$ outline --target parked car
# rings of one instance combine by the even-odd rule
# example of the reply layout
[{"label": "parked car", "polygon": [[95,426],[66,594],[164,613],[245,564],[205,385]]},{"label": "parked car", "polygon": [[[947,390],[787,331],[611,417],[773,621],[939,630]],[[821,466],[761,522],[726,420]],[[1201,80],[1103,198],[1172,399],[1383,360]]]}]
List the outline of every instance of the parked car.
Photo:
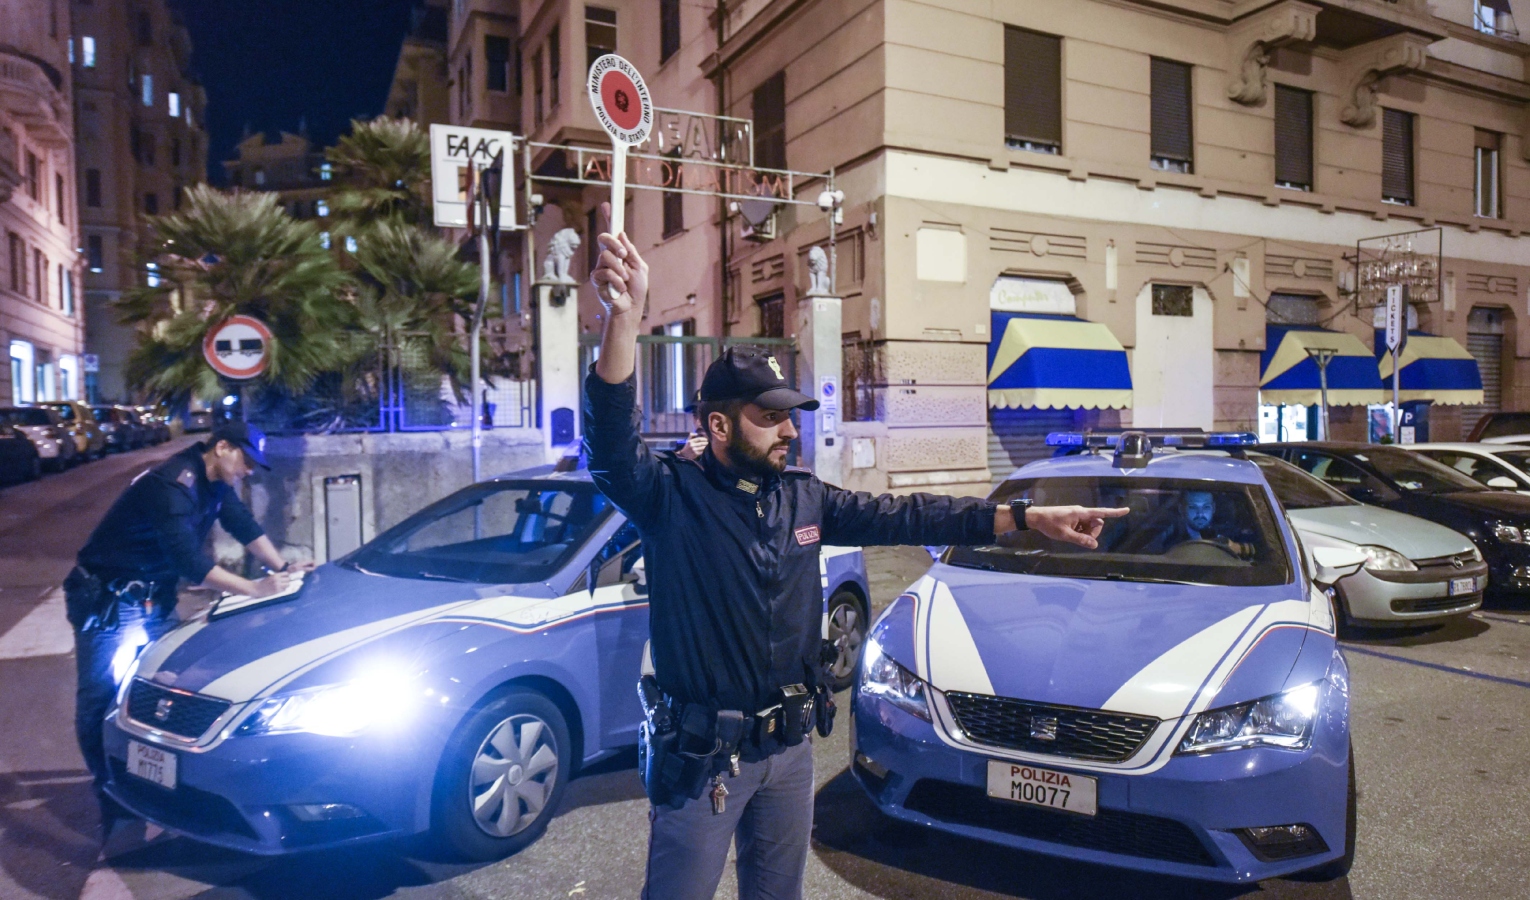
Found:
[{"label": "parked car", "polygon": [[1320,587],[1360,569],[1363,556],[1334,548],[1315,549],[1310,567],[1259,466],[1243,459],[1159,450],[1141,432],[1122,435],[1115,452],[1090,442],[1090,453],[1031,462],[995,488],[992,500],[1130,508],[1130,515],[1107,522],[1094,551],[1025,531],[1003,536],[994,545],[946,549],[931,570],[883,612],[868,636],[853,700],[853,774],[881,811],[897,820],[1019,849],[1095,863],[1214,881],[1250,882],[1306,871],[1327,879],[1347,872],[1355,847],[1356,791],[1350,736],[1347,666],[1337,646],[1331,602]]},{"label": "parked car", "polygon": [[1462,443],[1432,443],[1409,445],[1408,449],[1426,456],[1452,468],[1489,488],[1530,494],[1530,447],[1501,443]]},{"label": "parked car", "polygon": [[140,446],[140,431],[128,417],[124,411],[114,406],[96,406],[91,409],[104,435],[107,449],[111,451],[124,451],[136,449]]},{"label": "parked car", "polygon": [[152,406],[136,406],[131,409],[148,433],[148,443],[157,445],[171,439],[171,432],[168,422],[168,417]]},{"label": "parked car", "polygon": [[[575,770],[636,743],[642,715],[636,688],[648,632],[648,596],[638,532],[595,488],[586,471],[560,472],[546,466],[469,486],[425,508],[344,558],[313,571],[296,594],[235,607],[213,606],[147,648],[126,677],[106,724],[111,796],[146,819],[201,841],[256,854],[274,854],[431,830],[463,856],[489,860],[516,851],[540,835]],[[850,673],[864,632],[869,594],[861,551],[826,547],[821,555],[827,625],[844,606],[857,612],[857,634],[840,644]]]},{"label": "parked car", "polygon": [[42,462],[31,439],[14,426],[4,421],[0,421],[0,482],[9,483],[32,480],[40,477],[42,472]]},{"label": "parked car", "polygon": [[1480,607],[1488,581],[1488,566],[1477,547],[1464,535],[1435,522],[1372,505],[1361,504],[1304,471],[1275,457],[1252,453],[1247,457],[1259,466],[1306,548],[1336,547],[1361,553],[1367,560],[1360,571],[1334,584],[1336,610],[1344,624],[1370,626],[1395,626],[1434,623],[1464,616]]},{"label": "parked car", "polygon": [[190,410],[185,417],[185,430],[189,433],[210,431],[212,426],[212,411],[205,410]]},{"label": "parked car", "polygon": [[1357,501],[1424,518],[1464,534],[1474,542],[1489,565],[1489,597],[1501,593],[1523,594],[1530,591],[1530,496],[1487,488],[1467,476],[1424,455],[1394,446],[1336,442],[1260,444],[1259,451],[1282,457]]},{"label": "parked car", "polygon": [[1504,443],[1530,443],[1530,413],[1522,412],[1496,412],[1483,415],[1473,427],[1467,438],[1467,442]]},{"label": "parked car", "polygon": [[74,436],[77,448],[84,458],[102,458],[107,451],[105,435],[101,429],[94,414],[89,407],[79,401],[68,400],[47,402],[39,405],[53,409]]},{"label": "parked car", "polygon": [[63,471],[78,459],[78,451],[74,436],[61,426],[61,421],[53,410],[43,407],[32,406],[28,407],[0,407],[0,417],[25,435],[31,440],[44,467],[53,471]]}]

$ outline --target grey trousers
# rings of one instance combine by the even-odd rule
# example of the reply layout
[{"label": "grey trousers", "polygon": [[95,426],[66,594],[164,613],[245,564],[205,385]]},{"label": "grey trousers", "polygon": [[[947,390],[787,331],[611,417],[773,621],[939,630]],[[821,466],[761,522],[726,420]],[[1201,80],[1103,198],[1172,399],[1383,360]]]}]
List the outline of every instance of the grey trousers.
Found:
[{"label": "grey trousers", "polygon": [[737,839],[737,871],[740,900],[800,900],[803,895],[803,881],[812,825],[814,788],[812,742],[808,740],[757,763],[742,763],[739,777],[723,776],[728,790],[725,813],[714,814],[709,792],[677,809],[667,806],[650,808],[651,828],[643,900],[712,900],[719,883],[731,841]]}]

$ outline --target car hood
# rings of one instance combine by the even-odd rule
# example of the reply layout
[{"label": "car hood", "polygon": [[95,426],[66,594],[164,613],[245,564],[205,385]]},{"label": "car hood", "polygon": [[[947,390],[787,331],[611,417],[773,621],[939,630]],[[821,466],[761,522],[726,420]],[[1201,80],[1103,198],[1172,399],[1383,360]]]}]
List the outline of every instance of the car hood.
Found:
[{"label": "car hood", "polygon": [[872,634],[889,654],[938,689],[1009,697],[1042,703],[1118,711],[1170,719],[1212,707],[1275,694],[1284,689],[1310,632],[1316,631],[1327,644],[1320,656],[1331,656],[1332,617],[1327,604],[1307,603],[1296,585],[1253,588],[1138,583],[1026,576],[957,568],[940,564],[885,611]]},{"label": "car hood", "polygon": [[1467,537],[1445,526],[1414,516],[1369,505],[1346,505],[1331,507],[1289,510],[1288,514],[1298,531],[1314,533],[1338,540],[1361,545],[1381,545],[1397,551],[1410,559],[1425,559],[1470,552],[1474,545]]},{"label": "car hood", "polygon": [[366,645],[386,640],[394,651],[416,649],[465,622],[497,621],[535,625],[557,620],[558,612],[544,609],[557,601],[548,585],[489,585],[435,582],[393,578],[326,565],[309,574],[300,592],[292,598],[273,600],[213,618],[203,611],[146,649],[136,675],[167,686],[239,702],[276,692],[310,669]]},{"label": "car hood", "polygon": [[1434,499],[1459,507],[1483,514],[1503,516],[1518,520],[1530,520],[1530,497],[1510,491],[1489,491],[1463,491],[1444,494],[1429,495]]}]

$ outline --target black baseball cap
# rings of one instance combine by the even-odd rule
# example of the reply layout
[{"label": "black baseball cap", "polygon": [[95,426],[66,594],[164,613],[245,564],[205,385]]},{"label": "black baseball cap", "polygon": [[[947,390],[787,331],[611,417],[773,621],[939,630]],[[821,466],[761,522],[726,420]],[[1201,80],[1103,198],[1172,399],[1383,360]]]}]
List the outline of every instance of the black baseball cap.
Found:
[{"label": "black baseball cap", "polygon": [[210,434],[208,447],[213,446],[219,441],[225,441],[242,449],[250,459],[267,471],[271,468],[266,459],[264,452],[266,437],[263,431],[243,421],[235,420],[218,425]]},{"label": "black baseball cap", "polygon": [[743,400],[767,409],[780,410],[803,409],[811,411],[819,408],[819,402],[789,386],[786,373],[777,357],[765,348],[743,345],[728,346],[707,369],[699,393],[700,402]]}]

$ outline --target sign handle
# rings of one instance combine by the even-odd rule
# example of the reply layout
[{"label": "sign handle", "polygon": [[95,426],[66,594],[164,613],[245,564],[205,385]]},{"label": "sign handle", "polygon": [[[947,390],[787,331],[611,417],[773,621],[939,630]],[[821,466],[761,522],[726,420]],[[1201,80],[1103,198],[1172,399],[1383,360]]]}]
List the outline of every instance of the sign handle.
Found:
[{"label": "sign handle", "polygon": [[[628,145],[619,140],[613,140],[611,166],[610,233],[616,236],[621,235],[625,227],[625,199]],[[608,284],[607,291],[613,301],[621,296]]]}]

